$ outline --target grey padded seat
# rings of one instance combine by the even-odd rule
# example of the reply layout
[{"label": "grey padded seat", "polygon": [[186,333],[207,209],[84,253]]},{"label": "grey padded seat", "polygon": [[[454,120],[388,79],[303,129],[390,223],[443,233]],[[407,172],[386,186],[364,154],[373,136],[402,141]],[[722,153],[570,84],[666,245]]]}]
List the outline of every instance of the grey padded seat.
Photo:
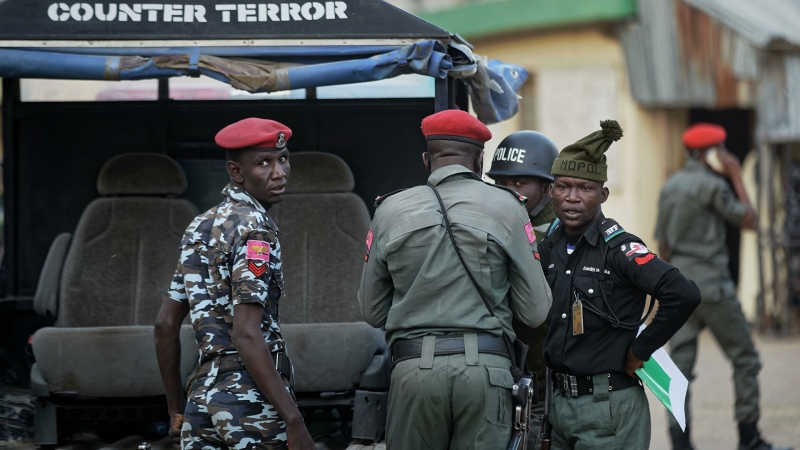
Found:
[{"label": "grey padded seat", "polygon": [[279,226],[287,297],[281,302],[281,326],[296,373],[295,391],[302,392],[353,391],[362,383],[362,374],[378,367],[389,356],[383,332],[373,328],[364,322],[358,307],[357,296],[366,247],[365,240],[370,224],[370,217],[365,204],[353,191],[355,184],[351,170],[343,160],[332,154],[309,152],[292,154],[289,182],[282,202],[272,207],[269,212]]},{"label": "grey padded seat", "polygon": [[[187,189],[186,177],[179,165],[167,156],[153,154],[125,154],[109,160],[98,175],[97,187],[101,197],[86,206],[70,243],[69,235],[58,236],[48,255],[34,302],[37,312],[57,317],[55,327],[38,330],[32,339],[36,361],[31,374],[35,396],[44,397],[51,393],[70,393],[85,397],[138,397],[164,394],[154,349],[153,325],[169,286],[178,260],[181,235],[198,212],[190,202],[175,198]],[[182,328],[182,372],[186,377],[196,364],[198,355],[191,326]]]}]

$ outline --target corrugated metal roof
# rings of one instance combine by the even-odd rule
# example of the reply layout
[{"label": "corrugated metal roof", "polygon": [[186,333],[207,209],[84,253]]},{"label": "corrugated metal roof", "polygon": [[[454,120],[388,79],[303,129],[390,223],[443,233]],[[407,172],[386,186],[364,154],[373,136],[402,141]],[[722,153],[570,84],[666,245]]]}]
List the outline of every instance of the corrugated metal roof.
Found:
[{"label": "corrugated metal roof", "polygon": [[713,18],[731,29],[757,47],[763,49],[785,49],[787,45],[791,47],[800,48],[800,1],[796,0],[682,0],[703,11]]},{"label": "corrugated metal roof", "polygon": [[800,0],[638,0],[640,21],[621,27],[621,36],[627,64],[632,94],[639,103],[652,107],[755,108],[758,139],[769,142],[800,142],[800,25]]},{"label": "corrugated metal roof", "polygon": [[638,0],[639,22],[622,28],[621,36],[634,98],[644,105],[665,107],[735,107],[748,106],[752,100],[748,94],[751,90],[749,84],[756,80],[759,74],[758,49],[734,31],[720,24],[704,12],[679,0]]}]

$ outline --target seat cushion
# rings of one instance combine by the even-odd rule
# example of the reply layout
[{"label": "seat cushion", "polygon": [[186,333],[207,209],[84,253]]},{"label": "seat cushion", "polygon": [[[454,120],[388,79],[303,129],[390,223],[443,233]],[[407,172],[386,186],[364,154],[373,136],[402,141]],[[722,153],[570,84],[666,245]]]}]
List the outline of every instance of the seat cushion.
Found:
[{"label": "seat cushion", "polygon": [[289,355],[295,370],[295,391],[299,393],[308,393],[355,390],[359,383],[361,376],[370,364],[374,355],[388,354],[388,348],[382,331],[363,323],[285,324],[281,326],[282,334],[286,342]]},{"label": "seat cushion", "polygon": [[287,194],[281,203],[271,209],[270,214],[280,227],[286,298],[281,304],[281,323],[317,323],[350,322],[363,320],[357,301],[357,296],[366,247],[365,241],[370,222],[368,211],[360,197],[352,193],[332,194]]},{"label": "seat cushion", "polygon": [[[136,397],[162,395],[164,391],[156,357],[154,341],[154,326],[129,326],[124,327],[68,328],[43,328],[34,333],[33,348],[39,371],[49,387],[50,392],[64,392],[75,393],[83,397]],[[181,375],[183,380],[197,367],[198,353],[192,327],[184,324],[181,329]]]},{"label": "seat cushion", "polygon": [[167,292],[178,261],[181,236],[197,213],[196,208],[188,201],[153,197],[117,197],[97,199],[87,206],[76,229],[62,270],[57,327],[67,327],[153,325]]}]

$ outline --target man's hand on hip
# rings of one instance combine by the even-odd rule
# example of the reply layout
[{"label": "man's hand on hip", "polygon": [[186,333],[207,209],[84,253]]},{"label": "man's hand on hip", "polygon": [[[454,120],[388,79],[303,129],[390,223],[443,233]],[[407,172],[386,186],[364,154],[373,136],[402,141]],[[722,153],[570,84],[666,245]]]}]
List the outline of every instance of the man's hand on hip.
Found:
[{"label": "man's hand on hip", "polygon": [[636,375],[635,371],[640,368],[644,368],[644,362],[635,356],[629,348],[627,355],[626,369],[626,373],[630,376],[636,379],[639,379],[638,375]]}]

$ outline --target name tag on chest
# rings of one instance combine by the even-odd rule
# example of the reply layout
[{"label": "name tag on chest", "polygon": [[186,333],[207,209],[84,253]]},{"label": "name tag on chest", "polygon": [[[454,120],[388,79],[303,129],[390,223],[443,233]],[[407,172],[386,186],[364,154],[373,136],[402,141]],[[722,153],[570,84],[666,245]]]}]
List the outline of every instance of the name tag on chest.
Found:
[{"label": "name tag on chest", "polygon": [[572,307],[573,336],[584,334],[583,313],[583,307],[582,303],[579,299],[578,301],[574,302]]}]

